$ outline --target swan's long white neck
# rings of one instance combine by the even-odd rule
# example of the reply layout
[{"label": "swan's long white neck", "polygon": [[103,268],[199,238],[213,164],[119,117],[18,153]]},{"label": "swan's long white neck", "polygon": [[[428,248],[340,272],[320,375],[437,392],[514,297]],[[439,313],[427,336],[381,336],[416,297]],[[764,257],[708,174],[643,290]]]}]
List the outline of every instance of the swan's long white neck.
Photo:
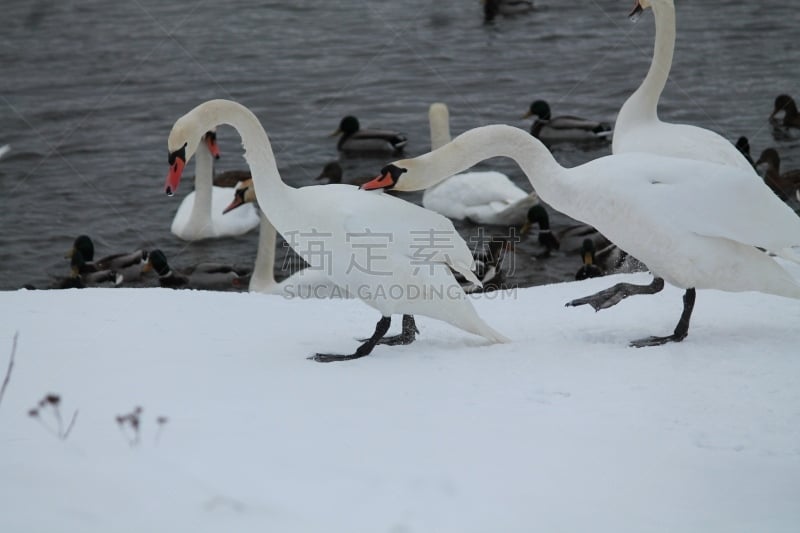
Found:
[{"label": "swan's long white neck", "polygon": [[[449,119],[449,111],[445,103],[433,103],[429,109],[429,124],[431,143],[431,151],[435,150],[445,145],[451,141],[451,137]],[[427,198],[436,188],[436,186],[432,186],[425,189],[423,193],[423,206]]]},{"label": "swan's long white neck", "polygon": [[434,185],[450,176],[468,169],[478,163],[489,158],[501,156],[513,159],[524,172],[539,195],[555,208],[559,210],[559,205],[569,205],[578,188],[569,177],[569,171],[559,165],[544,145],[537,139],[524,130],[506,125],[490,125],[469,130],[457,137],[450,143],[436,150],[413,159],[402,160],[395,162],[396,166],[407,169],[407,173],[402,175],[398,183],[397,190],[407,191],[424,189]]},{"label": "swan's long white neck", "polygon": [[449,119],[449,111],[446,105],[441,103],[435,103],[430,106],[429,113],[429,123],[431,142],[431,150],[435,150],[443,146],[451,141],[451,137]]},{"label": "swan's long white neck", "polygon": [[199,105],[180,119],[176,126],[184,120],[190,123],[189,127],[196,134],[210,130],[222,124],[230,125],[239,132],[245,152],[244,156],[251,170],[254,188],[259,205],[272,216],[274,221],[290,219],[293,210],[291,195],[294,189],[284,184],[280,176],[268,137],[256,116],[244,106],[230,100],[211,100]]},{"label": "swan's long white neck", "polygon": [[618,115],[614,131],[624,130],[637,122],[658,121],[657,110],[657,105],[667,81],[672,64],[676,33],[676,21],[674,5],[671,1],[663,1],[653,0],[652,5],[655,21],[655,42],[652,61],[647,74],[641,85],[627,100],[623,105]]},{"label": "swan's long white neck", "polygon": [[269,287],[275,286],[274,272],[273,274],[275,255],[276,235],[276,231],[274,227],[262,211],[259,211],[260,221],[259,236],[257,254],[249,286],[249,291],[266,292]]},{"label": "swan's long white neck", "polygon": [[211,225],[212,221],[211,213],[212,207],[213,165],[213,157],[204,140],[201,141],[195,156],[195,196],[187,226],[200,229]]}]

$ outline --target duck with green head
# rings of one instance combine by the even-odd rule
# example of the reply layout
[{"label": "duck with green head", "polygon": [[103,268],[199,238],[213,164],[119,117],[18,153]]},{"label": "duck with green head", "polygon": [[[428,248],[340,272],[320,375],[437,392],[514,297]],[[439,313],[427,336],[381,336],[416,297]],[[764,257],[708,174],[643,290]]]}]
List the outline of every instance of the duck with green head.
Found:
[{"label": "duck with green head", "polygon": [[153,270],[159,275],[159,286],[166,288],[178,288],[208,290],[239,290],[245,285],[235,267],[214,263],[202,264],[179,271],[172,268],[169,264],[165,254],[159,248],[149,253],[145,271]]},{"label": "duck with green head", "polygon": [[400,153],[407,143],[407,137],[399,132],[389,130],[367,129],[361,129],[359,121],[355,116],[348,115],[341,120],[338,129],[331,134],[331,136],[340,136],[337,146],[338,151],[349,153]]},{"label": "duck with green head", "polygon": [[120,253],[109,255],[95,261],[94,256],[95,249],[92,239],[87,235],[80,235],[75,240],[72,248],[64,257],[73,258],[77,252],[81,254],[80,269],[81,274],[110,270],[121,275],[123,281],[135,281],[141,277],[143,267],[146,261],[147,252],[141,249],[126,253]]},{"label": "duck with green head", "polygon": [[564,142],[568,143],[601,142],[609,142],[613,133],[611,126],[607,123],[574,116],[564,115],[552,117],[549,104],[543,100],[534,100],[523,118],[537,117],[530,129],[531,134],[547,145]]}]

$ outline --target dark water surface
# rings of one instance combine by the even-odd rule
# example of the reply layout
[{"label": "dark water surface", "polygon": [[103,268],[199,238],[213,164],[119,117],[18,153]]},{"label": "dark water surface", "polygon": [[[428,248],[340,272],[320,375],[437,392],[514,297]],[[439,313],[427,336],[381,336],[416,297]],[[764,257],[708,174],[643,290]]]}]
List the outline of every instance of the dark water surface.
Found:
[{"label": "dark water surface", "polygon": [[[186,0],[82,1],[4,0],[0,32],[0,145],[11,144],[13,150],[0,161],[0,289],[14,289],[28,282],[41,287],[69,269],[63,255],[77,234],[92,235],[98,255],[138,248],[162,248],[176,267],[212,260],[253,264],[258,232],[237,238],[184,243],[168,231],[181,198],[192,189],[187,179],[176,198],[165,197],[166,139],[174,120],[207,98],[230,98],[247,105],[259,116],[270,136],[284,181],[296,186],[309,185],[325,163],[339,157],[330,134],[345,114],[356,114],[364,126],[393,128],[409,134],[408,155],[429,150],[427,108],[435,100],[449,104],[453,134],[480,125],[500,122],[529,128],[520,118],[533,98],[548,99],[555,114],[568,113],[611,121],[628,95],[641,83],[650,62],[654,32],[652,12],[633,24],[627,20],[631,0],[561,1],[539,0],[537,12],[484,25],[479,0],[330,1],[324,0],[203,2]],[[767,120],[775,95],[785,92],[800,100],[799,43],[794,2],[723,0],[677,0],[678,40],[671,77],[659,107],[662,119],[708,127],[733,140],[748,135],[756,157],[764,147],[777,146],[785,169],[800,167],[800,132],[778,140]],[[570,278],[580,264],[576,254],[543,261],[530,261],[531,247],[524,243],[517,251],[513,281],[523,286]],[[243,168],[239,141],[232,128],[219,129],[223,155],[217,170]],[[561,147],[553,151],[559,162],[570,167],[609,153],[609,146],[590,151]],[[373,174],[386,162],[382,159],[342,159],[347,178]],[[481,167],[507,171],[524,189],[531,189],[525,177],[510,161],[496,159]],[[554,225],[560,228],[570,220],[555,214]],[[465,236],[477,229],[460,223]]]}]

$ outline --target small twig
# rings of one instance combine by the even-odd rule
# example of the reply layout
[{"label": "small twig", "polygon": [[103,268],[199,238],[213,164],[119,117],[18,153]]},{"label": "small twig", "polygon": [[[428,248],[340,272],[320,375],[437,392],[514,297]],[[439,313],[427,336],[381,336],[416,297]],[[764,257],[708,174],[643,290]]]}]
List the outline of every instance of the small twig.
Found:
[{"label": "small twig", "polygon": [[64,433],[63,432],[62,440],[66,440],[69,434],[73,428],[75,424],[78,415],[78,411],[77,409],[74,413],[69,425]]},{"label": "small twig", "polygon": [[1,403],[5,392],[8,385],[13,367],[15,354],[16,352],[19,333],[18,330],[14,335],[13,339],[12,348],[6,373],[2,386],[0,386],[0,403]]}]

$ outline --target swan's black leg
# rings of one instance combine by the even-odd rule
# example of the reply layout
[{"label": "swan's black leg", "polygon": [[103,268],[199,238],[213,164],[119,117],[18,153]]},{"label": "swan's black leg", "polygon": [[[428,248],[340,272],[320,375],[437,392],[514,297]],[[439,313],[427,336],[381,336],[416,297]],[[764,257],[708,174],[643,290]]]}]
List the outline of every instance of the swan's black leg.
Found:
[{"label": "swan's black leg", "polygon": [[390,327],[391,321],[391,316],[384,316],[378,322],[372,336],[368,339],[358,348],[354,354],[348,355],[326,354],[318,353],[308,359],[314,360],[318,362],[325,362],[342,361],[360,358],[369,355],[375,346],[383,337]]},{"label": "swan's black leg", "polygon": [[687,289],[683,297],[684,306],[682,314],[676,327],[672,335],[661,337],[653,336],[632,341],[629,346],[636,347],[656,346],[664,344],[668,342],[681,342],[688,334],[689,324],[696,297],[696,292],[694,288]]},{"label": "swan's black leg", "polygon": [[[415,320],[413,315],[403,315],[402,324],[402,330],[401,334],[390,336],[386,336],[379,340],[377,344],[394,345],[408,345],[415,341],[415,336],[419,331],[415,324]],[[358,339],[363,343],[369,339]]]},{"label": "swan's black leg", "polygon": [[649,285],[636,285],[628,283],[619,283],[609,288],[592,295],[586,297],[573,300],[567,303],[566,306],[577,306],[589,304],[597,311],[611,307],[629,296],[641,294],[654,294],[661,291],[664,286],[664,280],[656,276]]}]

